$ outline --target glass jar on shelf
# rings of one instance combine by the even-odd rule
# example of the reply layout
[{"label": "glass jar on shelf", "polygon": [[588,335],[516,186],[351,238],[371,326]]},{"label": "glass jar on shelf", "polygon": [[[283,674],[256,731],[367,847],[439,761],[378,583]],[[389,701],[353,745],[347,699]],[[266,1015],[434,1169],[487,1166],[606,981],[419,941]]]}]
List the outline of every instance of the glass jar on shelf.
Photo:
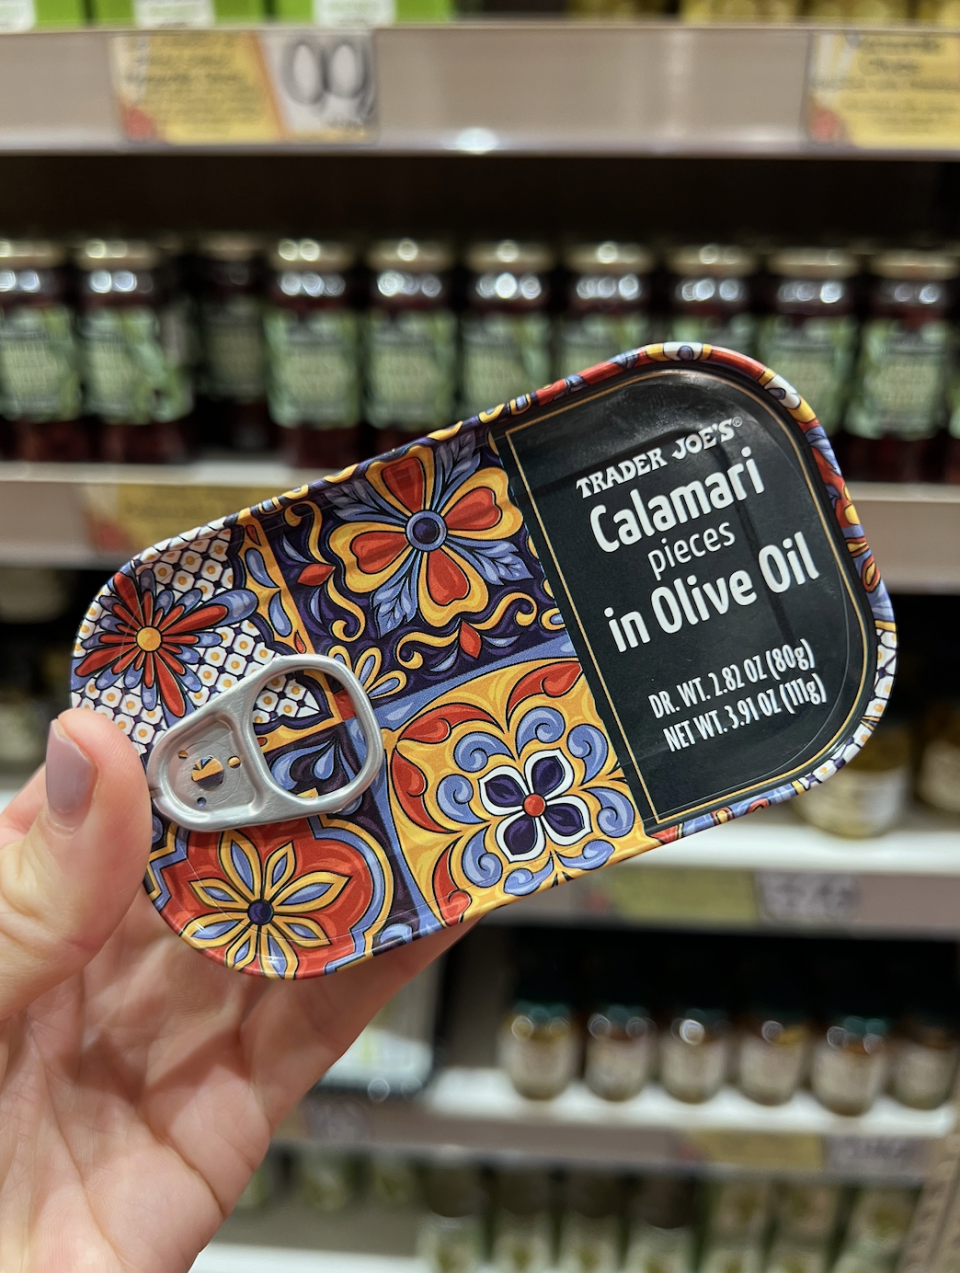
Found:
[{"label": "glass jar on shelf", "polygon": [[365,256],[370,275],[369,309],[364,317],[365,402],[364,415],[374,432],[374,449],[385,452],[454,422],[456,409],[457,320],[451,308],[451,272],[455,258],[451,247],[443,242],[407,238],[382,240],[373,244]]},{"label": "glass jar on shelf", "polygon": [[551,324],[546,310],[550,296],[550,275],[555,263],[554,253],[543,243],[504,240],[471,244],[465,257],[469,272],[467,310],[462,321],[462,389],[461,414],[465,419],[548,384],[551,371]]},{"label": "glass jar on shelf", "polygon": [[605,1005],[590,1015],[587,1024],[584,1077],[587,1087],[596,1095],[606,1100],[623,1101],[636,1096],[647,1082],[654,1064],[656,1048],[656,1025],[643,1007],[615,1003]]},{"label": "glass jar on shelf", "polygon": [[891,1091],[897,1100],[910,1108],[934,1110],[949,1100],[955,1082],[960,1051],[960,1033],[957,1021],[951,1017],[917,1013],[906,1019],[898,1029],[892,1058]]},{"label": "glass jar on shelf", "polygon": [[860,352],[852,395],[845,422],[844,471],[849,478],[882,481],[920,481],[929,475],[935,437],[946,423],[948,382],[954,337],[948,318],[953,299],[953,282],[960,270],[960,262],[950,254],[924,251],[892,251],[878,254],[870,263],[869,314],[862,327]]},{"label": "glass jar on shelf", "polygon": [[639,1181],[627,1204],[627,1240],[623,1266],[625,1273],[692,1273],[696,1242],[692,1184],[691,1180],[667,1176],[650,1176]]},{"label": "glass jar on shelf", "polygon": [[798,1010],[786,1008],[774,1009],[761,1005],[753,1008],[744,1020],[740,1034],[739,1059],[739,1083],[741,1091],[750,1099],[760,1104],[771,1106],[784,1104],[792,1098],[802,1082],[807,1061],[809,1038],[809,1029],[804,1014]]},{"label": "glass jar on shelf", "polygon": [[572,245],[563,253],[563,262],[569,273],[566,311],[558,326],[557,378],[573,375],[623,352],[633,349],[650,341],[651,272],[654,264],[653,252],[638,244],[607,241]]},{"label": "glass jar on shelf", "polygon": [[681,247],[668,252],[667,263],[671,274],[670,293],[669,341],[696,343],[725,347],[750,356],[755,353],[756,321],[753,313],[754,297],[753,278],[758,264],[755,252],[737,245],[706,244]]},{"label": "glass jar on shelf", "polygon": [[280,429],[282,452],[293,466],[344,468],[360,459],[360,382],[358,320],[354,305],[352,273],[356,255],[353,247],[343,242],[285,238],[275,243],[268,255],[268,274],[264,324],[267,361],[267,397],[271,418]]},{"label": "glass jar on shelf", "polygon": [[417,1164],[405,1155],[390,1151],[381,1151],[371,1155],[367,1163],[367,1181],[370,1199],[380,1206],[393,1210],[408,1210],[422,1202],[422,1190]]},{"label": "glass jar on shelf", "polygon": [[563,1273],[616,1273],[620,1266],[621,1182],[617,1177],[598,1171],[570,1171],[564,1182],[556,1266]]},{"label": "glass jar on shelf", "polygon": [[760,320],[758,335],[758,358],[796,388],[812,407],[828,435],[836,432],[841,423],[856,348],[857,324],[853,311],[858,263],[852,253],[834,248],[798,248],[775,252],[767,262],[771,278],[770,313]]},{"label": "glass jar on shelf", "polygon": [[[201,359],[201,347],[194,282],[194,244],[189,236],[179,231],[165,230],[151,234],[151,241],[160,253],[159,279],[167,300],[164,307],[163,322],[171,346],[182,351],[186,375],[195,391]],[[187,428],[191,446],[196,442],[196,413],[189,418]]]},{"label": "glass jar on shelf", "polygon": [[541,1273],[553,1265],[553,1250],[552,1181],[547,1171],[535,1168],[502,1169],[496,1175],[495,1196],[496,1208],[493,1221],[492,1264],[499,1273]]},{"label": "glass jar on shelf", "polygon": [[901,821],[908,802],[911,784],[911,740],[908,726],[889,716],[880,723],[866,746],[834,776],[798,796],[792,803],[795,813],[803,820],[820,829],[845,838],[870,838],[885,834]]},{"label": "glass jar on shelf", "polygon": [[660,1046],[660,1075],[663,1088],[673,1097],[686,1103],[704,1103],[719,1092],[727,1077],[732,1030],[726,1015],[722,1010],[694,1007],[675,1012],[668,1028],[662,1032]]},{"label": "glass jar on shelf", "polygon": [[934,26],[949,27],[960,27],[960,0],[918,0],[916,7],[916,20],[920,23]]},{"label": "glass jar on shelf", "polygon": [[567,0],[566,11],[570,17],[585,19],[601,19],[605,18],[626,19],[654,16],[664,13],[666,9],[666,0]]},{"label": "glass jar on shelf", "polygon": [[873,1105],[885,1086],[890,1061],[889,1022],[880,1017],[838,1016],[828,1026],[814,1045],[811,1072],[811,1088],[817,1099],[828,1109],[837,1114],[855,1116],[866,1113]]},{"label": "glass jar on shelf", "polygon": [[917,785],[917,795],[926,805],[941,812],[953,815],[960,814],[960,697],[939,703],[931,713],[921,753]]},{"label": "glass jar on shelf", "polygon": [[816,22],[841,23],[864,26],[880,26],[906,24],[911,17],[909,0],[809,0],[805,16]]},{"label": "glass jar on shelf", "polygon": [[36,693],[29,643],[7,640],[0,647],[0,774],[13,775],[22,780],[43,762],[48,721],[44,718],[44,705]]},{"label": "glass jar on shelf", "polygon": [[871,1273],[878,1268],[884,1273],[895,1268],[909,1230],[916,1204],[917,1191],[911,1188],[883,1186],[866,1186],[857,1193],[852,1206],[845,1236],[832,1273]]},{"label": "glass jar on shelf", "polygon": [[49,240],[0,240],[0,409],[10,423],[12,456],[27,461],[84,461],[93,457],[92,439],[88,424],[82,419],[79,362],[68,283],[66,246]]},{"label": "glass jar on shelf", "polygon": [[777,1234],[800,1244],[820,1245],[830,1243],[836,1230],[841,1198],[841,1190],[839,1185],[791,1181],[784,1181],[775,1188],[774,1211]]},{"label": "glass jar on shelf", "polygon": [[188,351],[183,345],[181,325],[170,320],[170,295],[165,284],[160,250],[145,241],[92,239],[85,242],[74,259],[79,271],[79,341],[87,411],[99,421],[101,458],[116,463],[164,463],[182,461],[186,455],[188,421],[193,408],[193,394],[187,367]]},{"label": "glass jar on shelf", "polygon": [[472,1166],[451,1162],[433,1164],[425,1170],[424,1187],[426,1211],[421,1221],[417,1242],[417,1253],[429,1273],[475,1273],[483,1263],[485,1252],[485,1223],[486,1197],[480,1172]]},{"label": "glass jar on shelf", "polygon": [[811,1245],[797,1242],[789,1238],[777,1236],[771,1244],[763,1267],[765,1273],[828,1273],[830,1251],[826,1244]]},{"label": "glass jar on shelf", "polygon": [[685,21],[786,22],[795,20],[801,12],[801,0],[681,0],[680,12]]},{"label": "glass jar on shelf", "polygon": [[763,1241],[768,1224],[772,1189],[770,1180],[738,1178],[715,1182],[707,1190],[707,1213],[705,1239],[700,1269],[702,1273],[758,1273],[763,1266]]},{"label": "glass jar on shelf", "polygon": [[308,1209],[325,1214],[333,1214],[343,1211],[355,1200],[358,1190],[358,1162],[343,1152],[303,1146],[297,1153],[295,1161],[299,1195],[302,1202]]},{"label": "glass jar on shelf", "polygon": [[266,397],[266,354],[263,324],[263,272],[261,258],[263,243],[259,236],[236,232],[221,232],[203,235],[198,244],[197,272],[200,286],[199,323],[202,354],[202,387],[207,416],[205,432],[208,439],[242,452],[264,451],[276,444],[276,430],[270,418]]},{"label": "glass jar on shelf", "polygon": [[499,1042],[499,1063],[518,1093],[527,1099],[550,1100],[560,1095],[574,1078],[578,1066],[580,1047],[578,1034],[569,1005],[558,1002],[520,1000],[507,1015],[501,1028]]}]

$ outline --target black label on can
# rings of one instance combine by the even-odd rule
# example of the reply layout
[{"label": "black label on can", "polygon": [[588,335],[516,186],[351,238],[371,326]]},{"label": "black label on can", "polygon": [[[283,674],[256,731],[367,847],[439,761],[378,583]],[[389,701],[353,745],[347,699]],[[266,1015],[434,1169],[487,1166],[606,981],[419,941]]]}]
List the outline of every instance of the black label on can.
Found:
[{"label": "black label on can", "polygon": [[766,391],[727,371],[661,365],[639,371],[626,381],[498,423],[492,431],[511,484],[646,827],[653,831],[812,772],[835,743],[851,734],[870,697],[877,652],[873,616],[801,429]]}]

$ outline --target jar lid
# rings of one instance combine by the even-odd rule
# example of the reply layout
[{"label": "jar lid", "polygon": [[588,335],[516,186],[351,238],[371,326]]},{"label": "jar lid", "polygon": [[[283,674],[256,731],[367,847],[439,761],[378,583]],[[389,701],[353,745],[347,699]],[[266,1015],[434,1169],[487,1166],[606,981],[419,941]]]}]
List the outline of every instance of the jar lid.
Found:
[{"label": "jar lid", "polygon": [[553,1020],[569,1020],[571,1015],[569,1006],[564,1003],[522,1000],[518,1000],[513,1007],[513,1015],[529,1018],[535,1025],[544,1025]]},{"label": "jar lid", "polygon": [[373,243],[366,252],[366,263],[372,269],[377,271],[391,269],[413,272],[445,271],[451,268],[454,262],[454,252],[450,245],[442,241],[403,238],[379,240]]},{"label": "jar lid", "polygon": [[646,1008],[639,1005],[619,1003],[604,1003],[590,1017],[588,1023],[588,1031],[595,1036],[608,1033],[610,1028],[627,1029],[632,1024],[635,1028],[634,1033],[644,1033],[648,1027],[650,1015]]},{"label": "jar lid", "polygon": [[546,244],[539,242],[523,242],[509,239],[492,242],[478,242],[469,246],[466,253],[466,263],[475,274],[495,270],[521,270],[533,272],[544,272],[553,268],[556,262],[555,254]]},{"label": "jar lid", "polygon": [[868,1036],[877,1036],[882,1037],[888,1034],[890,1030],[890,1021],[884,1018],[877,1017],[843,1016],[835,1019],[831,1028],[838,1028],[842,1030],[845,1035],[853,1039],[862,1039]]},{"label": "jar lid", "polygon": [[752,274],[757,269],[757,257],[755,253],[739,245],[710,244],[690,245],[675,249],[668,254],[668,265],[675,274],[686,275],[696,274],[717,277],[742,277]]},{"label": "jar lid", "polygon": [[63,244],[50,240],[12,240],[2,239],[0,243],[0,266],[28,267],[32,266],[38,268],[52,267],[62,264],[66,258],[66,249]]},{"label": "jar lid", "polygon": [[261,236],[243,232],[224,231],[207,233],[201,236],[198,245],[201,256],[220,261],[246,261],[255,257],[263,250],[264,242]]},{"label": "jar lid", "polygon": [[626,272],[647,273],[654,267],[654,254],[641,244],[605,241],[596,243],[579,243],[570,245],[563,251],[563,263],[570,270],[580,273],[618,274]]},{"label": "jar lid", "polygon": [[155,245],[142,240],[102,239],[88,239],[78,249],[75,260],[79,268],[86,270],[125,265],[132,268],[143,268],[148,269],[156,267],[160,260],[160,251]]},{"label": "jar lid", "polygon": [[960,261],[946,253],[914,250],[900,250],[880,253],[870,261],[870,272],[876,276],[895,279],[925,281],[936,281],[954,278],[960,273]]},{"label": "jar lid", "polygon": [[779,250],[768,258],[768,267],[773,274],[798,278],[849,278],[858,272],[858,262],[852,252],[836,248],[799,247]]},{"label": "jar lid", "polygon": [[282,238],[272,248],[269,255],[270,265],[277,269],[310,267],[336,271],[348,269],[356,262],[356,252],[350,244],[340,241],[322,241],[310,238]]}]

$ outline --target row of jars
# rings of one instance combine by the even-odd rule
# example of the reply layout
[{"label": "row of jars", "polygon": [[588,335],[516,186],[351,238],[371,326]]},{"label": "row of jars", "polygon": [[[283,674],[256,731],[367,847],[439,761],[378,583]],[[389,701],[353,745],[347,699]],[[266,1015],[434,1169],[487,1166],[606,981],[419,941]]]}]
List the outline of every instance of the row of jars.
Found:
[{"label": "row of jars", "polygon": [[[946,457],[937,436],[948,421],[954,334],[949,320],[960,257],[929,251],[882,252],[870,258],[867,300],[861,305],[860,258],[841,249],[790,249],[770,254],[761,286],[758,253],[742,246],[707,244],[667,252],[668,314],[654,309],[654,253],[637,243],[576,244],[564,252],[564,297],[556,296],[555,253],[545,244],[510,240],[473,244],[464,255],[468,276],[464,312],[452,308],[454,253],[447,243],[404,239],[375,242],[364,255],[370,278],[365,299],[357,277],[358,254],[348,243],[284,238],[268,249],[251,235],[215,234],[200,240],[190,296],[177,253],[154,242],[87,240],[73,253],[73,276],[64,245],[40,241],[0,243],[0,408],[9,423],[9,453],[25,459],[103,459],[132,462],[178,461],[193,442],[223,442],[242,451],[269,448],[280,438],[291,461],[308,466],[346,464],[365,451],[382,451],[653,339],[717,343],[758,357],[792,382],[812,402],[828,433],[844,427],[844,467],[850,476],[894,480],[930,477],[932,464],[946,464],[947,478],[960,480],[960,409],[952,420]],[[205,400],[202,416],[194,413],[194,388]]]},{"label": "row of jars", "polygon": [[[954,0],[871,0],[679,0],[678,10],[683,19],[690,22],[723,21],[749,21],[788,22],[800,19],[821,23],[848,23],[866,26],[903,25],[912,21],[935,26],[956,26],[960,18],[960,6]],[[593,0],[580,0],[580,4],[590,4]],[[604,0],[595,0],[600,5],[604,5]],[[602,12],[610,13],[609,7]]]},{"label": "row of jars", "polygon": [[612,1101],[632,1100],[656,1075],[669,1096],[686,1103],[706,1103],[731,1081],[750,1099],[767,1107],[787,1103],[806,1082],[815,1097],[832,1112],[850,1116],[866,1113],[885,1089],[904,1106],[932,1110],[950,1098],[960,1055],[960,1037],[953,1022],[933,1017],[917,1017],[905,1022],[894,1035],[889,1019],[842,1015],[816,1027],[802,1011],[754,1011],[734,1025],[725,1010],[699,1007],[681,1010],[657,1023],[645,1008],[618,1003],[605,1005],[590,1014],[584,1031],[566,1003],[521,1001],[516,1003],[503,1021],[499,1039],[499,1063],[519,1094],[531,1100],[549,1100],[561,1095],[582,1070],[584,1083],[597,1097]]},{"label": "row of jars", "polygon": [[550,1171],[539,1166],[517,1165],[490,1170],[458,1159],[422,1163],[398,1154],[376,1153],[363,1160],[342,1152],[303,1146],[284,1155],[274,1150],[259,1168],[238,1206],[242,1211],[264,1210],[282,1199],[328,1218],[363,1203],[381,1231],[407,1242],[410,1215],[417,1218],[416,1250],[425,1273],[472,1273],[484,1267],[502,1273],[618,1273],[828,1273],[888,1273],[904,1244],[916,1203],[916,1190],[876,1185],[853,1189],[832,1184],[737,1176],[709,1182],[682,1175],[625,1176],[602,1170]]},{"label": "row of jars", "polygon": [[802,820],[826,832],[854,840],[882,836],[902,823],[914,796],[924,808],[955,818],[960,812],[960,698],[945,698],[935,701],[920,720],[912,721],[895,712],[881,722],[865,747],[827,783],[812,788],[791,802],[791,810]]},{"label": "row of jars", "polygon": [[[791,22],[800,20],[818,23],[847,23],[862,26],[904,25],[912,21],[935,26],[957,26],[960,22],[960,3],[956,0],[678,0],[677,11],[681,19],[693,23],[718,21],[735,22]],[[673,9],[667,0],[566,0],[566,13],[579,17],[623,19],[664,15]]]}]

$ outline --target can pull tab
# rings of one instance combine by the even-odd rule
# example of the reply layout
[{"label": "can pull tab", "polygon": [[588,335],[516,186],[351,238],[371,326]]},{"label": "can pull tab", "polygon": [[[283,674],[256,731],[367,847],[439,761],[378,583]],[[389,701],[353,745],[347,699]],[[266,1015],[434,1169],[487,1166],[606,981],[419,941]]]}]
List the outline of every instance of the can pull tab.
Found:
[{"label": "can pull tab", "polygon": [[[339,661],[321,654],[279,656],[168,729],[152,749],[145,769],[155,809],[179,825],[196,831],[214,831],[287,820],[341,810],[369,787],[379,772],[383,758],[383,742],[370,701],[356,677]],[[359,773],[340,788],[314,797],[301,797],[281,788],[272,776],[259,745],[252,720],[256,701],[266,681],[301,670],[322,673],[342,686],[350,700],[364,738],[366,754]]]}]

